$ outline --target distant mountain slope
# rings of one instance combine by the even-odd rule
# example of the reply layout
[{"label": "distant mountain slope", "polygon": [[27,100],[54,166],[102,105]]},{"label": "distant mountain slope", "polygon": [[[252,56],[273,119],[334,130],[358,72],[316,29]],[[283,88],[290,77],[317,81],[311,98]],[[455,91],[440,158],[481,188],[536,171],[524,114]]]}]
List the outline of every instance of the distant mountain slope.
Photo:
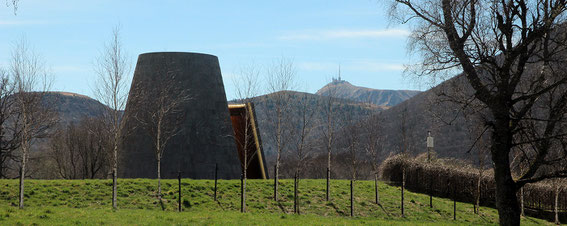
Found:
[{"label": "distant mountain slope", "polygon": [[50,104],[59,115],[59,124],[67,124],[73,122],[75,123],[79,121],[84,117],[93,117],[102,115],[109,108],[98,101],[87,96],[74,93],[66,92],[50,92],[45,95],[44,100],[45,102]]},{"label": "distant mountain slope", "polygon": [[406,152],[416,155],[426,152],[426,142],[427,132],[430,131],[435,138],[434,146],[434,150],[439,157],[464,159],[473,160],[478,157],[473,153],[467,153],[472,145],[472,135],[469,133],[470,125],[479,125],[478,121],[468,121],[463,117],[460,106],[441,97],[441,93],[448,95],[453,95],[457,92],[462,92],[461,95],[472,95],[472,90],[462,75],[454,77],[395,106],[380,113],[383,119],[382,130],[385,131],[384,154],[386,156],[390,153],[399,153],[404,145],[402,134],[402,125],[406,126]]},{"label": "distant mountain slope", "polygon": [[347,99],[355,101],[367,103],[369,102],[376,105],[383,106],[394,106],[414,96],[421,91],[409,90],[384,90],[374,89],[363,87],[355,86],[348,82],[343,80],[334,80],[334,81],[326,85],[316,92],[317,95],[328,96],[332,96],[340,98]]},{"label": "distant mountain slope", "polygon": [[[288,123],[289,128],[296,128],[300,127],[301,105],[298,100],[305,98],[314,112],[312,118],[314,127],[309,138],[309,142],[314,140],[321,139],[321,128],[324,124],[325,111],[322,109],[328,98],[326,97],[309,93],[290,91],[281,91],[288,95],[290,105],[286,113],[288,119],[283,123]],[[274,93],[264,95],[255,97],[249,100],[254,103],[261,137],[268,163],[274,161],[276,152],[275,149],[274,133],[275,129],[272,122],[274,115],[272,111],[274,107]],[[334,98],[336,116],[349,114],[355,120],[361,120],[366,116],[387,109],[386,107],[369,104],[338,98]],[[287,155],[292,153],[283,153]],[[234,103],[236,101],[230,101]]]}]

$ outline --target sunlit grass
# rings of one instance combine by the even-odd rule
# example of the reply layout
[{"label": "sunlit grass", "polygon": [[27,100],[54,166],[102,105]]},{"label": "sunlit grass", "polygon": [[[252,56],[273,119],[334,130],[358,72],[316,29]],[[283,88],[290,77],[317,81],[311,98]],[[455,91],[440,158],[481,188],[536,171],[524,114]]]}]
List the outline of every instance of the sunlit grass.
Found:
[{"label": "sunlit grass", "polygon": [[[381,206],[374,204],[374,181],[357,181],[355,189],[355,218],[350,217],[350,206],[349,182],[344,180],[333,180],[331,185],[331,201],[325,201],[325,180],[301,180],[299,193],[301,216],[293,215],[293,180],[281,180],[279,202],[273,201],[273,180],[248,180],[247,207],[248,213],[240,214],[240,180],[218,180],[218,203],[213,200],[214,181],[182,179],[182,199],[183,213],[176,212],[178,204],[178,187],[177,180],[164,180],[162,189],[165,211],[162,211],[156,196],[157,181],[150,179],[119,179],[118,211],[111,210],[111,180],[26,180],[25,207],[24,211],[17,208],[18,180],[0,180],[0,224],[75,224],[235,224],[239,223],[268,224],[357,224],[365,223],[386,224],[496,224],[498,219],[496,210],[482,207],[479,215],[473,213],[472,204],[457,203],[457,220],[453,222],[453,201],[434,197],[434,208],[429,208],[429,196],[407,192],[405,198],[405,218],[401,218],[400,205],[400,188],[379,183]],[[546,224],[547,222],[531,218],[524,218],[522,223],[537,224]]]}]

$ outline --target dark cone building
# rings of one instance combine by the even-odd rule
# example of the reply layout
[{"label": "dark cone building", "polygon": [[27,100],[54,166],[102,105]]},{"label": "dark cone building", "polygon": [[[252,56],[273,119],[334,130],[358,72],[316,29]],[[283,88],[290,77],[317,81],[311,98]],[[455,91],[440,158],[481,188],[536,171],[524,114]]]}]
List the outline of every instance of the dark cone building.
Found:
[{"label": "dark cone building", "polygon": [[[138,59],[123,119],[124,132],[122,137],[121,150],[119,154],[119,176],[127,178],[157,178],[157,164],[155,148],[155,130],[149,129],[147,125],[157,120],[141,120],[142,117],[155,117],[155,110],[165,105],[158,100],[168,101],[182,99],[181,104],[173,109],[174,114],[166,115],[167,126],[180,128],[174,131],[170,130],[171,137],[164,149],[161,164],[161,178],[176,178],[178,171],[182,172],[184,178],[193,178],[197,179],[214,178],[215,170],[215,164],[218,164],[218,177],[226,179],[239,178],[241,173],[241,167],[237,151],[218,60],[216,56],[206,54],[173,52],[142,53]],[[179,98],[181,96],[189,98]]]}]

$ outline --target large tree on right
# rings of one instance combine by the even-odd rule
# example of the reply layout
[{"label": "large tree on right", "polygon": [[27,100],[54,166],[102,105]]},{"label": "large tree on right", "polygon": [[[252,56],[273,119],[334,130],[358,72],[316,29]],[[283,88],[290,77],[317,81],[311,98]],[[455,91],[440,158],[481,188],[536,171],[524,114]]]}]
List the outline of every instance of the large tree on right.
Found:
[{"label": "large tree on right", "polygon": [[567,0],[430,0],[416,1],[408,0],[394,0],[390,12],[392,17],[404,23],[409,22],[411,27],[410,44],[412,50],[421,55],[422,59],[416,72],[421,76],[436,77],[442,74],[462,71],[462,81],[471,94],[469,99],[461,99],[460,103],[465,105],[478,101],[484,108],[485,124],[491,139],[491,155],[493,163],[496,187],[497,206],[501,225],[520,225],[520,213],[516,193],[523,185],[551,178],[567,177],[567,136],[566,122],[567,102],[567,39],[566,8]]}]

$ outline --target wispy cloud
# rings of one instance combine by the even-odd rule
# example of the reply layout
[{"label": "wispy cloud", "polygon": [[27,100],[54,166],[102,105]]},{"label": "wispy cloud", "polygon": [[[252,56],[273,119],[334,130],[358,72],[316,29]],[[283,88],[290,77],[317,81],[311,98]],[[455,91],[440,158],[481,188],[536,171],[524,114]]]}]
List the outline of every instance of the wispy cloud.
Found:
[{"label": "wispy cloud", "polygon": [[45,20],[0,20],[0,26],[11,26],[30,25],[35,25],[48,24],[49,22]]},{"label": "wispy cloud", "polygon": [[405,70],[406,67],[402,64],[398,63],[383,62],[375,61],[360,61],[356,62],[353,62],[349,67],[351,70],[366,71],[401,71]]},{"label": "wispy cloud", "polygon": [[61,73],[78,72],[83,72],[88,71],[89,68],[88,67],[72,65],[57,65],[50,68],[56,73]]},{"label": "wispy cloud", "polygon": [[403,29],[381,29],[379,30],[314,30],[300,31],[290,32],[286,34],[279,36],[278,39],[283,40],[315,40],[338,39],[343,39],[366,38],[374,38],[397,37],[406,37],[411,33],[407,30]]},{"label": "wispy cloud", "polygon": [[[401,71],[405,70],[404,64],[387,62],[383,62],[378,60],[359,60],[340,64],[341,69],[351,71],[377,72],[388,71]],[[298,63],[298,67],[303,70],[312,71],[333,71],[337,70],[339,65],[335,63],[325,62],[302,62]]]}]

